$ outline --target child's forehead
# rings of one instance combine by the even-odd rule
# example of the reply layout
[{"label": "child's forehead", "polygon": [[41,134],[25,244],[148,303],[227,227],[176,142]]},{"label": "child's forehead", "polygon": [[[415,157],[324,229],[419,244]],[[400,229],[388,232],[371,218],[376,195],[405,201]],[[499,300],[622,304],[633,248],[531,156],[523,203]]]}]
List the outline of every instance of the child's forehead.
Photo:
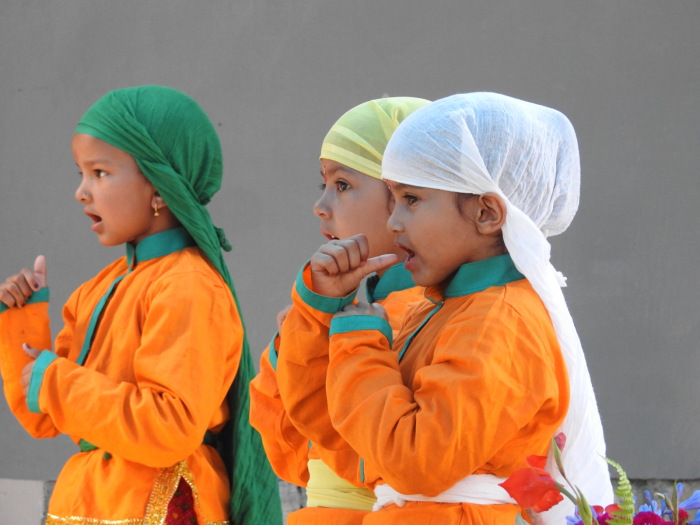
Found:
[{"label": "child's forehead", "polygon": [[321,168],[320,172],[325,181],[329,177],[338,175],[349,176],[359,176],[366,177],[368,176],[355,169],[336,161],[328,159],[321,159]]},{"label": "child's forehead", "polygon": [[95,164],[100,163],[112,163],[122,161],[127,158],[133,160],[133,156],[121,149],[109,143],[91,135],[81,133],[77,133],[73,136],[72,143],[72,149],[77,162],[78,158],[83,162],[87,162]]},{"label": "child's forehead", "polygon": [[387,179],[383,179],[386,183],[389,188],[393,191],[408,191],[413,190],[413,191],[421,189],[425,189],[418,186],[402,183],[394,181]]}]

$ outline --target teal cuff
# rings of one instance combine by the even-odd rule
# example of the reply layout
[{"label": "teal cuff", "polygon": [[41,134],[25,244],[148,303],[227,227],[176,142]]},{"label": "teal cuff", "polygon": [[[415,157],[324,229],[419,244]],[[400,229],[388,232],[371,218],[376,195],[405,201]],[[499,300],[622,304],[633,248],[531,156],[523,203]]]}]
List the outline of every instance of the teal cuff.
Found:
[{"label": "teal cuff", "polygon": [[308,264],[299,271],[296,281],[296,288],[297,292],[303,301],[309,306],[319,311],[330,314],[335,314],[354,301],[357,290],[344,297],[329,297],[317,294],[309,289],[304,282],[303,276],[304,270]]},{"label": "teal cuff", "polygon": [[278,336],[277,332],[272,338],[268,348],[268,358],[273,369],[276,371],[277,367],[278,359],[278,355],[277,350],[275,347],[275,342]]},{"label": "teal cuff", "polygon": [[[49,287],[44,287],[37,291],[32,293],[31,297],[27,300],[26,304],[30,304],[44,302],[49,302]],[[3,303],[0,303],[0,313],[10,309],[11,308]]]},{"label": "teal cuff", "polygon": [[390,346],[393,345],[393,338],[392,329],[388,321],[380,317],[372,315],[353,315],[333,318],[330,326],[329,337],[335,334],[339,334],[364,330],[377,330],[383,334],[388,341]]},{"label": "teal cuff", "polygon": [[30,380],[27,397],[27,403],[30,411],[36,413],[41,413],[39,406],[39,394],[45,372],[47,368],[58,356],[53,352],[45,350],[46,351],[41,352],[35,361]]}]

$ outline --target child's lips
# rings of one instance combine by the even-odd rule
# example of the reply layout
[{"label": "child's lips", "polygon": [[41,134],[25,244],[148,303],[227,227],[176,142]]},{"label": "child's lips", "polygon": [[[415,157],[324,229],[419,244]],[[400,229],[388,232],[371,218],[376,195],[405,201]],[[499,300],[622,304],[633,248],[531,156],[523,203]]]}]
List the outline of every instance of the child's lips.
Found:
[{"label": "child's lips", "polygon": [[93,223],[91,226],[91,229],[95,230],[98,225],[102,223],[102,218],[99,216],[91,213],[87,211],[84,211],[84,214],[89,218],[90,218]]},{"label": "child's lips", "polygon": [[329,241],[338,239],[339,238],[335,236],[322,229],[321,230],[321,234]]},{"label": "child's lips", "polygon": [[398,243],[395,243],[398,248],[406,252],[407,253],[407,257],[405,261],[403,262],[410,262],[415,256],[415,252],[406,246],[402,244],[397,242]]}]

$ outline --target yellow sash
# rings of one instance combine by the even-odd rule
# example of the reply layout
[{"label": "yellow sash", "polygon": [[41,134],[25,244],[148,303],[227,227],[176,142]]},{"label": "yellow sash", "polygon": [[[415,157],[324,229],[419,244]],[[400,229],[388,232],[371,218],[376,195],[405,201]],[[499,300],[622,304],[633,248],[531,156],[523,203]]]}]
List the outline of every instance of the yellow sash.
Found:
[{"label": "yellow sash", "polygon": [[373,492],[366,488],[357,487],[340,477],[320,459],[310,459],[308,463],[309,479],[306,490],[307,498],[307,507],[323,507],[367,511],[371,511],[376,499]]}]

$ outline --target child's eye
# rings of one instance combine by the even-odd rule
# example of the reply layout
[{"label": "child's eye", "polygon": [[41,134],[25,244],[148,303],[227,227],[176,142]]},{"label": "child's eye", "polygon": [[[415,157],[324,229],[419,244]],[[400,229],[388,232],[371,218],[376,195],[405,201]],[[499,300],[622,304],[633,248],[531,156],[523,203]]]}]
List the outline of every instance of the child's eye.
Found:
[{"label": "child's eye", "polygon": [[95,170],[95,176],[98,178],[102,178],[108,175],[108,174],[106,171],[102,170]]},{"label": "child's eye", "polygon": [[415,204],[418,200],[419,199],[415,196],[410,194],[407,194],[403,196],[403,198],[409,206],[410,205]]},{"label": "child's eye", "polygon": [[336,187],[338,191],[342,192],[347,190],[348,188],[349,190],[349,185],[347,182],[340,180],[336,182]]}]

